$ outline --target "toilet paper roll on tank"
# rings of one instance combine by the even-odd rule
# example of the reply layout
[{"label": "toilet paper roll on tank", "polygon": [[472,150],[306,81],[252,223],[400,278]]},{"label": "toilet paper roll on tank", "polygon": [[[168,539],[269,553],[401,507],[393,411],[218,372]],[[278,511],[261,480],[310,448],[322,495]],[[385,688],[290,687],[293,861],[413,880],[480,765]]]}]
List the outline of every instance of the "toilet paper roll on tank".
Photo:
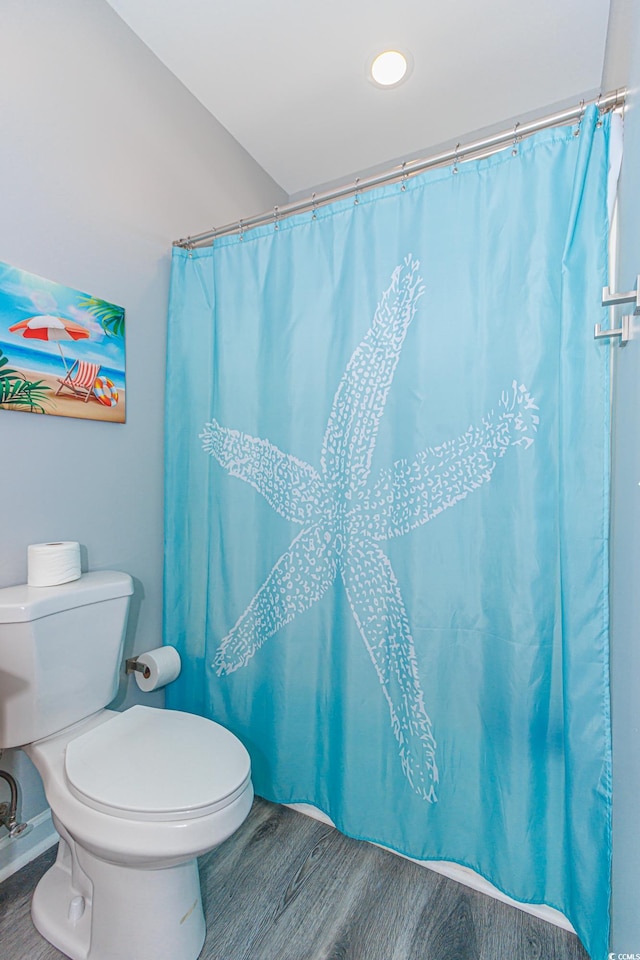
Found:
[{"label": "toilet paper roll on tank", "polygon": [[27,549],[28,585],[39,587],[55,586],[79,579],[81,575],[80,546],[78,542],[71,541],[30,544]]},{"label": "toilet paper roll on tank", "polygon": [[167,645],[145,652],[136,658],[135,679],[140,691],[149,692],[165,686],[177,678],[181,670],[181,660],[177,648]]}]

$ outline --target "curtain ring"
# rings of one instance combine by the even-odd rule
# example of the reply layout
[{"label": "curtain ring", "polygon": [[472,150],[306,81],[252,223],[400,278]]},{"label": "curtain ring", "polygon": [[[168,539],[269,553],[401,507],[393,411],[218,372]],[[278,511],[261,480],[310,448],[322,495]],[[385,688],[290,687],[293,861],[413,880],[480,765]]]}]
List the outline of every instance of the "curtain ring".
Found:
[{"label": "curtain ring", "polygon": [[274,217],[274,231],[278,231],[279,227],[278,217],[279,215],[278,208],[277,204],[274,208],[273,219]]},{"label": "curtain ring", "polygon": [[240,241],[244,241],[244,233],[243,220],[241,219],[238,223],[238,232]]},{"label": "curtain ring", "polygon": [[312,220],[317,220],[317,209],[316,198],[316,194],[315,191],[312,195]]},{"label": "curtain ring", "polygon": [[356,176],[354,185],[355,187],[354,205],[358,205],[359,203],[359,197],[357,189],[360,178]]},{"label": "curtain ring", "polygon": [[602,97],[602,93],[600,92],[597,98],[596,103],[596,107],[598,118],[596,125],[598,128],[602,126],[602,116],[600,110],[600,102]]},{"label": "curtain ring", "polygon": [[457,174],[458,172],[459,153],[460,143],[458,143],[455,148],[454,165],[452,169],[452,174]]},{"label": "curtain ring", "polygon": [[581,131],[581,126],[585,111],[585,102],[583,98],[580,102],[580,111],[578,119],[578,124],[577,128],[574,132],[574,136],[579,136]]},{"label": "curtain ring", "polygon": [[406,191],[406,183],[408,178],[408,174],[406,171],[406,160],[402,164],[402,176],[401,191]]},{"label": "curtain ring", "polygon": [[520,124],[519,122],[516,122],[514,129],[514,137],[512,151],[512,156],[518,156],[518,148],[517,146],[521,138],[518,136],[517,131]]}]

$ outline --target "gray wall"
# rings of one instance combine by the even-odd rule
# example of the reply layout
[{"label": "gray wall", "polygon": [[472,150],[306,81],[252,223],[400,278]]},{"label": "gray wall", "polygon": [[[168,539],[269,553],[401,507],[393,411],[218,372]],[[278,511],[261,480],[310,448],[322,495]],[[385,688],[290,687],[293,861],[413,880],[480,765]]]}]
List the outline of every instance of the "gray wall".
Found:
[{"label": "gray wall", "polygon": [[[133,574],[137,590],[127,643],[129,654],[160,645],[163,542],[163,395],[167,289],[172,239],[282,204],[285,194],[141,43],[103,0],[2,0],[0,38],[0,260],[120,304],[126,308],[127,420],[126,426],[0,410],[0,587],[26,581],[26,546],[33,541],[76,539],[84,546],[84,569],[118,568]],[[23,788],[23,817],[30,817],[46,806],[38,776],[22,753],[7,751],[0,765],[17,773]],[[127,702],[138,693],[123,686],[119,701]],[[5,784],[0,781],[0,800],[5,799]]]},{"label": "gray wall", "polygon": [[[640,318],[635,318],[634,340],[622,349],[615,348],[613,517],[612,522],[612,699],[614,758],[614,802],[613,839],[614,845],[611,950],[617,953],[640,953],[640,485]],[[620,228],[619,237],[618,289],[633,290],[640,266],[640,6],[636,0],[613,0],[603,88],[627,85],[629,93],[625,114],[625,145],[619,197]]]}]

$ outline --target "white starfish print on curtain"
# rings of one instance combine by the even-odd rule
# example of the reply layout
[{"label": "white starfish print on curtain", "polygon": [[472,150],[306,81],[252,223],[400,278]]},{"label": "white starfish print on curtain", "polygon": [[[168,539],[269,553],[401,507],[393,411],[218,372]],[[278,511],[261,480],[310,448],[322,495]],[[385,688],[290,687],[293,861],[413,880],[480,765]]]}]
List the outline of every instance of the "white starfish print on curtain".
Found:
[{"label": "white starfish print on curtain", "polygon": [[319,471],[267,441],[219,425],[215,420],[205,425],[201,438],[204,447],[229,474],[251,484],[280,515],[302,527],[217,650],[213,666],[221,677],[245,665],[267,639],[322,598],[340,574],[357,627],[372,661],[388,705],[392,728],[398,743],[402,769],[412,788],[425,800],[435,802],[438,771],[435,756],[436,744],[424,701],[410,627],[398,581],[380,542],[406,533],[427,522],[491,479],[496,464],[512,444],[529,448],[538,425],[537,408],[525,387],[514,381],[510,390],[502,394],[497,408],[455,440],[419,452],[411,463],[400,459],[369,482],[378,429],[405,337],[424,289],[417,262],[410,255],[396,270],[376,309],[373,324],[355,350],[337,387],[322,446]]}]

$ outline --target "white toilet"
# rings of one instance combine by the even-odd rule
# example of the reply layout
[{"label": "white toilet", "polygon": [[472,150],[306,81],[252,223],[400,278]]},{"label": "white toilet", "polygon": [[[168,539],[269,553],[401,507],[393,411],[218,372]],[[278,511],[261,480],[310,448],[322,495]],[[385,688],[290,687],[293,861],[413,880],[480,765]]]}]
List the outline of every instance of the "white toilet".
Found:
[{"label": "white toilet", "polygon": [[21,746],[39,771],[61,840],[56,862],[41,879],[32,898],[32,918],[41,935],[73,960],[196,960],[206,936],[196,858],[226,840],[247,818],[253,799],[249,755],[241,743],[225,728],[207,719],[182,712],[134,706],[120,713],[104,709],[116,695],[132,581],[127,574],[99,571],[55,588],[20,586],[0,589],[0,748]]}]

